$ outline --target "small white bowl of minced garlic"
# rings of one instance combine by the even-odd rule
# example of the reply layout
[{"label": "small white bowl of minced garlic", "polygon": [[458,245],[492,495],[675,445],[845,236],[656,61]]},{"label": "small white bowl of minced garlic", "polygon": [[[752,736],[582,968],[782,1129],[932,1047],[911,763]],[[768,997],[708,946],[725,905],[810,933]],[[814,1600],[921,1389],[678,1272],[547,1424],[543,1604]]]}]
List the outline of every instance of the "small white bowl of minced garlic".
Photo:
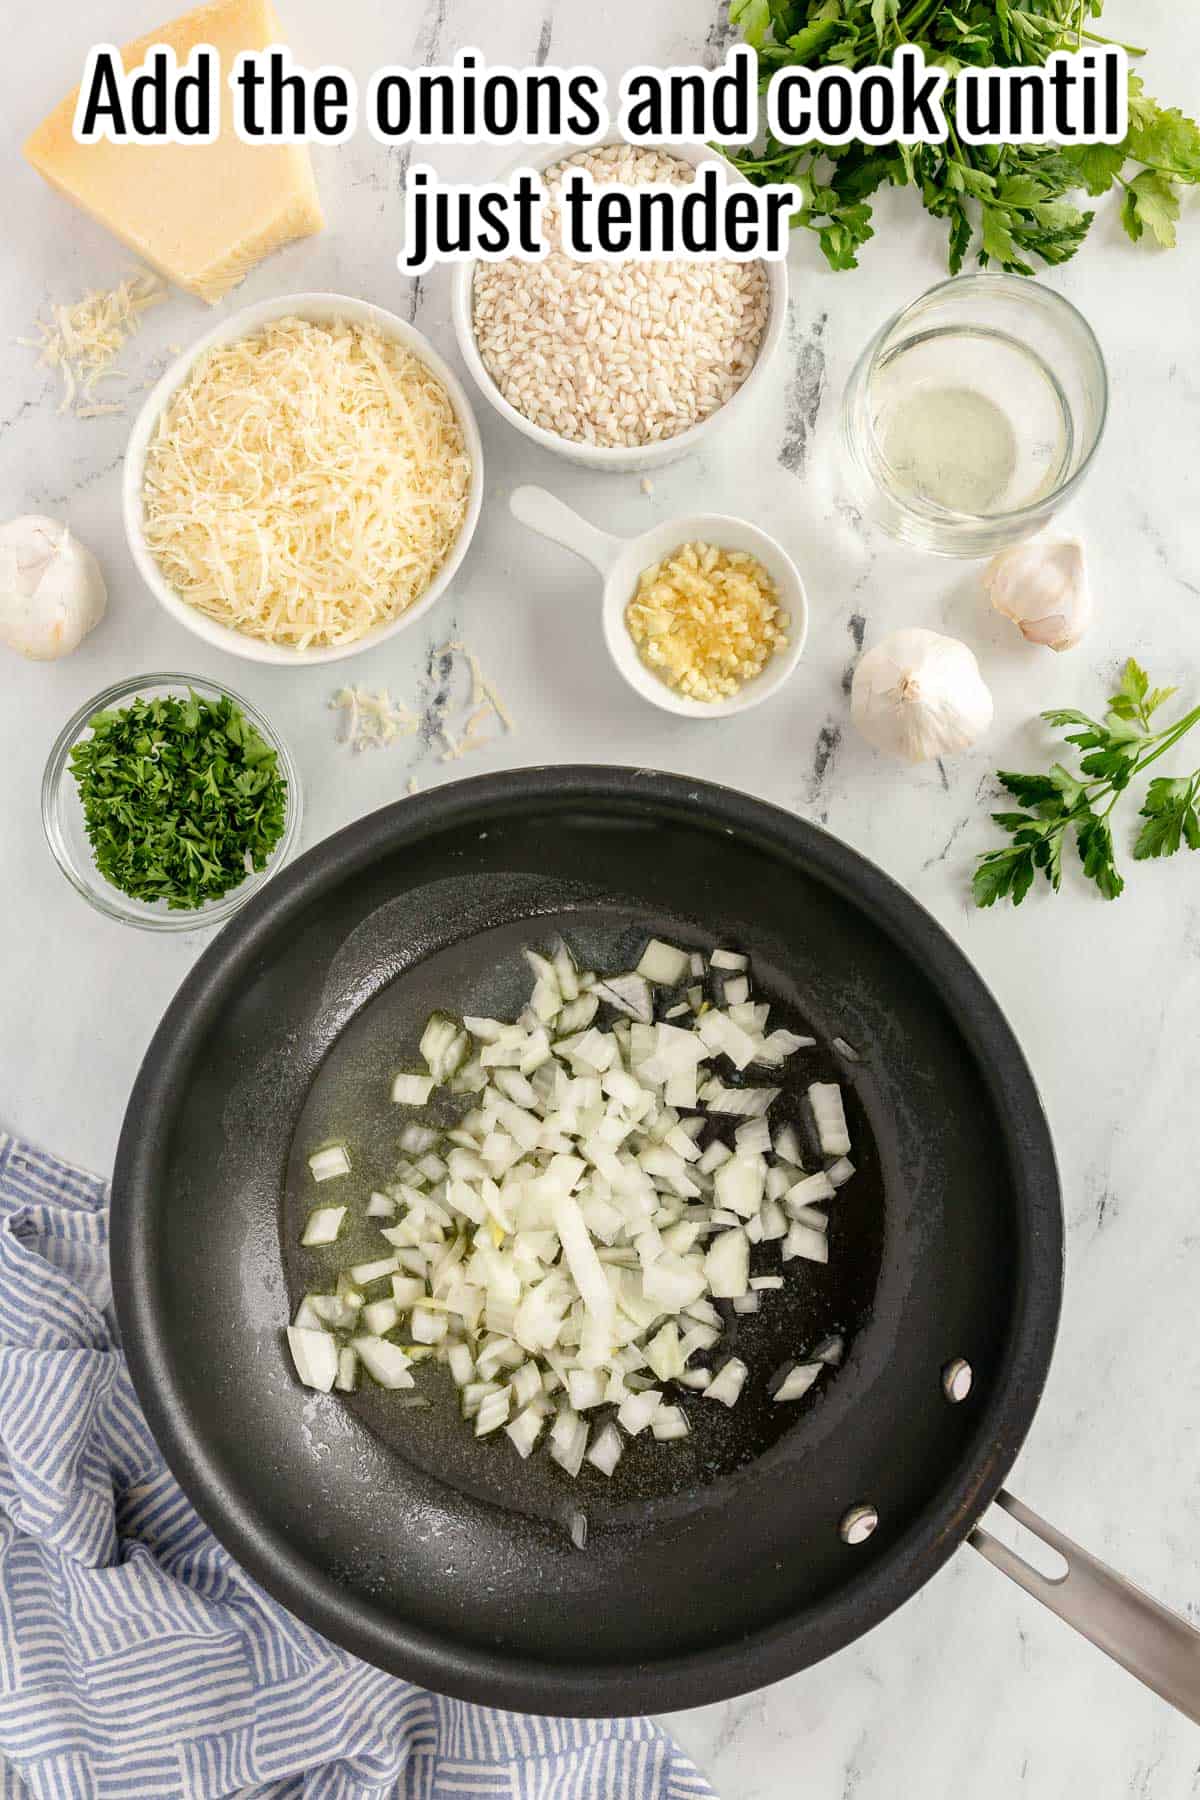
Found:
[{"label": "small white bowl of minced garlic", "polygon": [[744,519],[714,514],[678,515],[633,538],[622,538],[598,529],[545,490],[527,486],[513,491],[509,506],[517,520],[589,562],[603,578],[603,627],[607,647],[620,674],[642,697],[665,711],[695,719],[723,719],[761,704],[779,690],[797,666],[804,647],[809,617],[805,587],[793,560],[776,540]]}]

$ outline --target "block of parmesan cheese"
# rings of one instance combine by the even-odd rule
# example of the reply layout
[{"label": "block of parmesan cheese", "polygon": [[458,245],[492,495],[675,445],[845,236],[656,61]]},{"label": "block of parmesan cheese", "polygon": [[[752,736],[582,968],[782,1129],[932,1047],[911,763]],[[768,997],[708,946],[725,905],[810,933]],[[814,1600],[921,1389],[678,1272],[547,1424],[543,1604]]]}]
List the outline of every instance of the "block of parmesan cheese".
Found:
[{"label": "block of parmesan cheese", "polygon": [[47,179],[169,279],[207,301],[215,302],[268,254],[289,241],[320,231],[324,221],[307,147],[242,143],[232,123],[232,98],[224,83],[238,53],[284,42],[271,0],[213,0],[123,48],[125,70],[140,66],[152,45],[171,45],[182,65],[195,44],[211,44],[219,52],[222,89],[220,137],[211,143],[76,143],[71,135],[78,88],[40,124],[24,145],[25,158]]}]

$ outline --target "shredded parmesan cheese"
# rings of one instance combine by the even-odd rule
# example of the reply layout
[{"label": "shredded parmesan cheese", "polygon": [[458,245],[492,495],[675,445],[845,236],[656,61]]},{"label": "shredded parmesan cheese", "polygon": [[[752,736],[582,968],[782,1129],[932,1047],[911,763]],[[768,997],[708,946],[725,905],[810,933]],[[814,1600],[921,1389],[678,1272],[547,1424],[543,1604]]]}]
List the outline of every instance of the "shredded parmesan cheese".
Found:
[{"label": "shredded parmesan cheese", "polygon": [[470,706],[474,709],[466,721],[462,737],[456,740],[441,716],[437,728],[445,747],[441,761],[455,760],[494,741],[496,733],[488,733],[482,729],[490,717],[495,717],[505,733],[511,734],[514,729],[511,717],[491,684],[484,675],[478,659],[462,642],[450,641],[432,651],[431,664],[442,658],[460,657],[467,664],[471,685]]},{"label": "shredded parmesan cheese", "polygon": [[124,411],[124,402],[91,403],[91,397],[98,382],[108,379],[129,380],[128,376],[113,365],[127,338],[138,329],[142,312],[166,299],[166,286],[156,275],[138,272],[110,291],[91,290],[73,305],[53,305],[50,321],[36,320],[37,338],[21,337],[16,342],[39,351],[39,364],[61,371],[64,389],[58,412],[73,411],[76,417],[87,418]]},{"label": "shredded parmesan cheese", "polygon": [[415,735],[419,725],[418,717],[402,702],[393,702],[386,688],[373,694],[361,685],[340,689],[330,701],[331,708],[342,710],[346,714],[342,740],[357,752],[372,747],[386,747],[398,737]]},{"label": "shredded parmesan cheese", "polygon": [[143,531],[160,570],[182,599],[220,622],[266,641],[298,647],[347,644],[404,612],[428,587],[452,548],[466,517],[472,471],[460,424],[443,384],[415,354],[371,328],[290,317],[208,352],[162,415],[146,456]]},{"label": "shredded parmesan cheese", "polygon": [[[340,740],[355,751],[387,746],[400,737],[410,737],[420,732],[427,741],[440,740],[443,747],[440,761],[452,761],[496,741],[501,734],[512,734],[515,728],[510,715],[481,666],[478,657],[461,642],[451,641],[433,648],[428,655],[431,679],[440,666],[441,690],[420,719],[403,701],[393,701],[386,688],[373,694],[361,685],[339,689],[328,704],[346,716]],[[456,657],[466,668],[470,685],[470,698],[461,702],[452,696],[453,674]],[[456,736],[448,715],[452,707],[457,715],[453,723],[461,728],[461,736]],[[493,718],[502,729],[498,732],[485,729]],[[418,791],[415,777],[409,780],[408,792]]]},{"label": "shredded parmesan cheese", "polygon": [[643,662],[667,684],[690,698],[707,702],[736,693],[742,684],[759,674],[773,653],[787,644],[788,614],[779,607],[776,586],[760,563],[748,553],[697,542],[687,544],[642,572],[636,594],[626,610],[626,623]]}]

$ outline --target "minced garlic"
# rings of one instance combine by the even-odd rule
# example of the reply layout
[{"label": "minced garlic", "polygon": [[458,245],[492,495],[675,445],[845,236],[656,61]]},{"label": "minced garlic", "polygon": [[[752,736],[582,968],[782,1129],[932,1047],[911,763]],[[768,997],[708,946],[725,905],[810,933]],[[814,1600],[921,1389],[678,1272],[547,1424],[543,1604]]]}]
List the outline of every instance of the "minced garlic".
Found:
[{"label": "minced garlic", "polygon": [[748,552],[727,550],[701,542],[690,542],[642,572],[636,593],[626,610],[626,623],[643,662],[668,685],[696,701],[714,701],[737,693],[742,684],[758,675],[774,652],[786,646],[790,617],[779,607],[777,588],[762,565]]}]

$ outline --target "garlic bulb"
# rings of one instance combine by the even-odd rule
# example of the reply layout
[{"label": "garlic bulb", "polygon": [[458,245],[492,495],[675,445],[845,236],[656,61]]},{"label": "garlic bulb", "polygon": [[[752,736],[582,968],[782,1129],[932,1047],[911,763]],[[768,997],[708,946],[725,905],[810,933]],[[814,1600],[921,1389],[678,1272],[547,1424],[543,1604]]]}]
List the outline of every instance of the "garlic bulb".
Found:
[{"label": "garlic bulb", "polygon": [[993,608],[1016,623],[1027,640],[1061,652],[1078,644],[1091,622],[1093,607],[1082,544],[1076,539],[1041,540],[1036,538],[1001,553],[988,565],[982,581]]},{"label": "garlic bulb", "polygon": [[72,652],[104,615],[107,601],[105,581],[94,556],[60,523],[42,515],[25,515],[0,526],[0,642],[30,658],[48,661]]},{"label": "garlic bulb", "polygon": [[872,745],[916,763],[968,748],[991,724],[994,703],[971,651],[963,643],[921,627],[893,632],[861,658],[854,672],[851,694],[851,711],[854,722]]}]

